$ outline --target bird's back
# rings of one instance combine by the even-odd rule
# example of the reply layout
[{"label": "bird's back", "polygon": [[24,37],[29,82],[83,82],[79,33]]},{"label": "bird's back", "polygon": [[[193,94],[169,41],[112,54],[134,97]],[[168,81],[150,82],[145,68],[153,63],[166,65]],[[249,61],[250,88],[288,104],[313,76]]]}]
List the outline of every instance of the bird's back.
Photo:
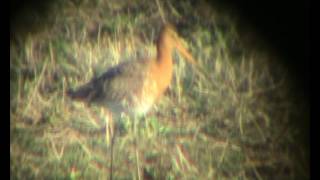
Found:
[{"label": "bird's back", "polygon": [[151,60],[140,60],[124,62],[118,65],[111,68],[106,72],[97,78],[92,79],[91,81],[74,91],[69,91],[68,95],[73,99],[84,101],[90,104],[96,104],[105,106],[113,112],[117,114],[122,112],[126,112],[135,111],[135,108],[138,108],[139,104],[138,102],[141,98],[142,89],[146,80],[147,75]]}]

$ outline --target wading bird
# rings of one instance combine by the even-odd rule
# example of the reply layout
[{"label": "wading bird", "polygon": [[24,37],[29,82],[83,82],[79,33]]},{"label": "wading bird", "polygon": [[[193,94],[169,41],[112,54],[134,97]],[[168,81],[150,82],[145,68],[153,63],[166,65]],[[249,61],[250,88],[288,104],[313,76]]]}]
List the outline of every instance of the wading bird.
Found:
[{"label": "wading bird", "polygon": [[134,60],[121,63],[116,66],[112,67],[99,77],[92,80],[74,91],[68,91],[67,95],[73,99],[77,100],[81,100],[90,104],[92,103],[101,105],[111,112],[111,116],[118,116],[122,113],[125,113],[131,116],[138,116],[146,114],[157,99],[162,96],[167,88],[168,88],[172,78],[173,68],[172,52],[175,49],[184,56],[186,60],[193,64],[196,64],[196,62],[189,52],[182,46],[182,41],[176,32],[174,27],[169,24],[165,24],[161,30],[157,40],[157,52],[156,57]]}]

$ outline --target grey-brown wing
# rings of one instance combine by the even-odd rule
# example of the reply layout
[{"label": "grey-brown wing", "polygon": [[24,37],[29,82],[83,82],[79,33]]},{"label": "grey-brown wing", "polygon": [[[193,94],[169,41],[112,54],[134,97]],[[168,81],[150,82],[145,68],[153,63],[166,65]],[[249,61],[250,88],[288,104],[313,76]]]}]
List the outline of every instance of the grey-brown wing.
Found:
[{"label": "grey-brown wing", "polygon": [[148,65],[147,61],[131,61],[122,63],[117,66],[111,68],[106,72],[99,77],[92,80],[88,83],[81,87],[77,91],[69,92],[69,96],[75,99],[79,99],[84,100],[90,103],[95,103],[102,104],[120,102],[124,100],[129,101],[135,93],[139,93],[143,86],[143,82]]}]

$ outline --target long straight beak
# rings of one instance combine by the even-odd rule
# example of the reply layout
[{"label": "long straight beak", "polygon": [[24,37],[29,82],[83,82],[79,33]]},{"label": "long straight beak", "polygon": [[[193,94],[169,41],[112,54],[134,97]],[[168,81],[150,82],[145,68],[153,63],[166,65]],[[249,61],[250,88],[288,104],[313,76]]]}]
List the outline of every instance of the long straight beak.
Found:
[{"label": "long straight beak", "polygon": [[191,54],[186,50],[182,44],[183,41],[181,41],[183,40],[177,37],[176,44],[176,49],[185,57],[188,62],[194,65],[197,65],[197,63]]},{"label": "long straight beak", "polygon": [[182,39],[178,37],[176,43],[176,49],[184,56],[187,61],[193,65],[194,65],[194,69],[196,74],[197,74],[202,78],[206,80],[208,80],[212,79],[208,76],[207,76],[205,71],[197,62],[190,53],[186,50],[182,44]]}]

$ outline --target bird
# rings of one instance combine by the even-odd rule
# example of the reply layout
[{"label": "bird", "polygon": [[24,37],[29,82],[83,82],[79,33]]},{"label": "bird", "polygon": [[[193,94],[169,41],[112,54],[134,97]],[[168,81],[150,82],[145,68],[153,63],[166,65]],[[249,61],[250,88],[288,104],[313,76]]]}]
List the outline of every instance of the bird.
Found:
[{"label": "bird", "polygon": [[157,50],[155,58],[146,58],[127,61],[121,63],[108,69],[106,72],[74,90],[67,90],[67,96],[74,100],[79,100],[91,104],[99,105],[106,108],[108,112],[105,127],[105,134],[106,144],[111,146],[111,159],[110,164],[111,170],[110,179],[112,179],[113,155],[112,151],[115,138],[113,122],[114,117],[120,117],[124,113],[130,116],[139,117],[146,115],[157,99],[158,100],[168,88],[171,82],[173,74],[173,63],[172,54],[174,49],[177,49],[179,53],[181,53],[187,61],[196,66],[197,62],[182,44],[182,40],[177,33],[175,27],[169,23],[165,23],[162,27],[156,43]]},{"label": "bird", "polygon": [[66,93],[71,99],[85,102],[89,104],[95,104],[104,107],[111,112],[112,116],[118,116],[124,113],[133,116],[141,116],[147,113],[155,102],[157,100],[161,97],[168,88],[172,79],[173,73],[173,63],[172,54],[175,48],[184,56],[185,60],[192,64],[196,65],[198,63],[183,45],[182,40],[177,33],[176,28],[171,23],[165,23],[162,27],[156,42],[157,51],[155,58],[145,58],[128,61],[123,62],[110,68],[100,76],[93,79],[75,90],[70,90]]}]

